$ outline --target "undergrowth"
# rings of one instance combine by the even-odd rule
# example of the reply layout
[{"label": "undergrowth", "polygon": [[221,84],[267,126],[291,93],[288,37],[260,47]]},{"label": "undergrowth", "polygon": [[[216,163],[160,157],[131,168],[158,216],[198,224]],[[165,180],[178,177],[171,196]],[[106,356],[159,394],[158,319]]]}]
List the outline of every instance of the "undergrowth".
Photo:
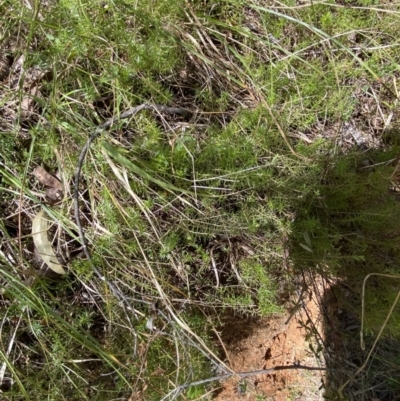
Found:
[{"label": "undergrowth", "polygon": [[[348,2],[347,7],[331,2],[296,7],[288,0],[277,6],[237,1],[86,1],[65,0],[54,3],[1,3],[1,44],[9,69],[0,89],[1,203],[1,254],[2,283],[1,318],[3,372],[15,382],[4,396],[11,400],[86,400],[134,399],[155,400],[212,398],[212,385],[177,387],[226,371],[221,344],[213,334],[226,316],[263,317],[284,312],[283,293],[296,291],[292,278],[306,270],[343,280],[351,289],[353,298],[341,300],[343,306],[359,317],[362,279],[370,272],[399,273],[398,228],[400,224],[398,195],[389,189],[398,160],[397,78],[398,74],[398,4],[371,7],[373,2]],[[81,219],[93,261],[84,259],[72,208],[73,180],[80,150],[96,126],[141,103],[169,105],[187,110],[183,115],[144,110],[124,122],[118,121],[92,144],[84,164],[80,190]],[[42,207],[48,213],[53,248],[68,271],[67,277],[53,282],[39,277],[31,288],[21,282],[36,273],[42,264],[32,245],[31,220]],[[399,287],[397,282],[377,279],[371,283],[365,299],[367,335],[375,336]],[[43,188],[31,174],[40,165],[63,181],[64,199],[57,205],[48,204],[41,196]],[[387,334],[399,337],[398,307],[388,325]],[[102,281],[94,274],[93,265],[106,277]],[[365,139],[358,146],[353,132]],[[111,290],[110,283],[118,289],[120,298]]]}]

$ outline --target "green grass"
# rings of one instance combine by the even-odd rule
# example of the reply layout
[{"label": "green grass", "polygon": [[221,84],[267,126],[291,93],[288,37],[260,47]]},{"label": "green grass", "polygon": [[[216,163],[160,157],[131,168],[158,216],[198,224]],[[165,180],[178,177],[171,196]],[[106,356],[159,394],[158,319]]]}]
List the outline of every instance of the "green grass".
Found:
[{"label": "green grass", "polygon": [[[15,384],[7,395],[11,399],[97,400],[128,399],[160,400],[177,386],[214,375],[211,361],[220,357],[220,346],[211,335],[224,312],[248,316],[269,316],[283,311],[280,289],[292,286],[292,277],[305,269],[350,281],[360,295],[363,277],[372,271],[399,274],[399,257],[397,231],[400,221],[398,197],[388,194],[388,186],[398,153],[397,82],[399,59],[399,5],[377,5],[372,1],[349,2],[348,8],[329,2],[296,8],[293,1],[275,9],[255,2],[225,1],[138,1],[132,4],[121,0],[101,2],[68,0],[46,5],[36,2],[32,8],[6,0],[0,5],[1,25],[0,39],[11,62],[23,55],[24,73],[16,71],[0,88],[0,103],[6,112],[0,122],[1,260],[5,293],[2,305],[2,353]],[[70,252],[67,279],[53,283],[43,281],[30,290],[21,285],[21,274],[34,263],[30,226],[32,217],[43,207],[36,193],[43,190],[30,173],[39,164],[62,175],[66,196],[60,205],[46,207],[52,226],[53,246]],[[80,246],[72,206],[73,178],[80,150],[97,125],[142,102],[189,108],[191,117],[171,116],[144,111],[125,121],[116,124],[91,146],[83,170],[81,185],[81,215],[94,265],[123,293],[131,308],[124,308],[106,284],[95,276],[91,263],[79,256]],[[380,279],[366,296],[367,333],[376,333],[399,287]],[[362,131],[385,138],[379,149],[362,150],[340,143],[342,124],[349,121]],[[213,388],[203,385],[178,395],[178,399],[197,399]],[[394,315],[387,329],[392,336],[399,337],[398,316]],[[290,271],[283,262],[283,242],[289,238]],[[34,68],[45,73],[37,82],[32,79]],[[33,99],[29,112],[23,110],[24,99]],[[359,303],[346,306],[358,312]]]}]

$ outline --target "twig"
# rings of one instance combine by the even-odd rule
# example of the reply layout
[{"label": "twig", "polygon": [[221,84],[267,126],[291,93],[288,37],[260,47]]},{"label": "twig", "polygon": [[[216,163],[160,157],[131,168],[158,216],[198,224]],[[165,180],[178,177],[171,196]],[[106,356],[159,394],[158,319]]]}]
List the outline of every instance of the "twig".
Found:
[{"label": "twig", "polygon": [[106,279],[92,262],[91,256],[87,246],[83,229],[80,217],[79,200],[79,185],[82,168],[88,151],[91,145],[100,134],[110,128],[115,124],[122,120],[132,117],[142,110],[152,110],[160,112],[164,112],[170,114],[190,114],[189,110],[182,108],[171,107],[160,105],[143,104],[129,109],[125,111],[117,117],[111,118],[96,128],[83,147],[79,157],[74,180],[74,194],[73,199],[74,203],[75,219],[77,224],[79,236],[82,246],[84,254],[91,264],[94,272],[99,279],[106,282],[114,295],[120,300],[122,300],[127,303],[126,299],[115,285]]},{"label": "twig", "polygon": [[276,366],[272,368],[268,369],[258,370],[254,371],[242,372],[234,373],[236,372],[229,373],[193,382],[181,385],[171,391],[164,397],[160,401],[167,400],[169,396],[177,397],[181,392],[187,388],[199,385],[227,379],[234,376],[242,378],[263,374],[267,374],[278,371],[285,370],[299,369],[313,371],[323,371],[328,370],[327,368],[313,367],[297,364],[281,366]]}]

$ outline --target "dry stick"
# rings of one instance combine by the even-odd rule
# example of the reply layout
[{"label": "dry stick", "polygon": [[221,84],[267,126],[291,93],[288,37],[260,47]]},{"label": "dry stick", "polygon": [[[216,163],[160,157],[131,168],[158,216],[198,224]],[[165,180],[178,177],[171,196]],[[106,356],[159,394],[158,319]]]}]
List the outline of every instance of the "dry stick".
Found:
[{"label": "dry stick", "polygon": [[235,376],[242,378],[263,374],[267,374],[278,371],[295,369],[299,369],[313,371],[323,371],[328,370],[327,368],[313,367],[297,364],[293,364],[295,365],[278,366],[268,369],[252,371],[244,372],[232,373],[228,373],[223,375],[217,376],[178,386],[159,401],[163,401],[175,393],[174,397],[175,396],[179,395],[180,392],[187,388],[199,385],[216,381],[224,380],[229,378]]},{"label": "dry stick", "polygon": [[187,114],[191,112],[186,109],[182,108],[171,107],[160,105],[143,104],[129,109],[125,111],[117,117],[111,118],[97,127],[84,146],[80,154],[75,174],[74,185],[74,198],[73,196],[75,215],[75,219],[77,224],[79,236],[85,256],[90,262],[95,273],[99,279],[106,282],[116,298],[127,303],[126,299],[118,288],[112,283],[105,278],[93,263],[91,256],[87,247],[82,225],[80,218],[79,199],[79,183],[82,169],[86,155],[92,143],[101,133],[110,128],[115,124],[122,120],[132,117],[142,110],[152,110],[160,112],[164,112],[170,114]]}]

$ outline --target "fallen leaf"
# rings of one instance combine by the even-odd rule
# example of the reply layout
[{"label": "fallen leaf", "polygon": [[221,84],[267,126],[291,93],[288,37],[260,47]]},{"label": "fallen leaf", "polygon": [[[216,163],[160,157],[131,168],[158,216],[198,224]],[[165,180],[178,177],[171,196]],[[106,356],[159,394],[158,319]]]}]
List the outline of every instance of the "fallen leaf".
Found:
[{"label": "fallen leaf", "polygon": [[[41,211],[37,213],[33,220],[32,225],[32,233],[34,244],[38,253],[50,270],[57,275],[65,275],[66,273],[64,269],[60,264],[54,252],[50,242],[47,235],[48,229],[48,222],[45,211],[41,209]],[[44,276],[48,275],[45,272]]]},{"label": "fallen leaf", "polygon": [[54,188],[59,190],[62,191],[63,189],[61,182],[56,178],[45,170],[43,167],[39,166],[33,171],[33,175],[37,178],[39,182],[47,187]]},{"label": "fallen leaf", "polygon": [[56,203],[62,200],[63,196],[63,187],[60,181],[55,177],[46,171],[43,167],[39,166],[33,171],[33,175],[37,178],[39,182],[48,188],[46,191],[46,197],[50,203]]}]

